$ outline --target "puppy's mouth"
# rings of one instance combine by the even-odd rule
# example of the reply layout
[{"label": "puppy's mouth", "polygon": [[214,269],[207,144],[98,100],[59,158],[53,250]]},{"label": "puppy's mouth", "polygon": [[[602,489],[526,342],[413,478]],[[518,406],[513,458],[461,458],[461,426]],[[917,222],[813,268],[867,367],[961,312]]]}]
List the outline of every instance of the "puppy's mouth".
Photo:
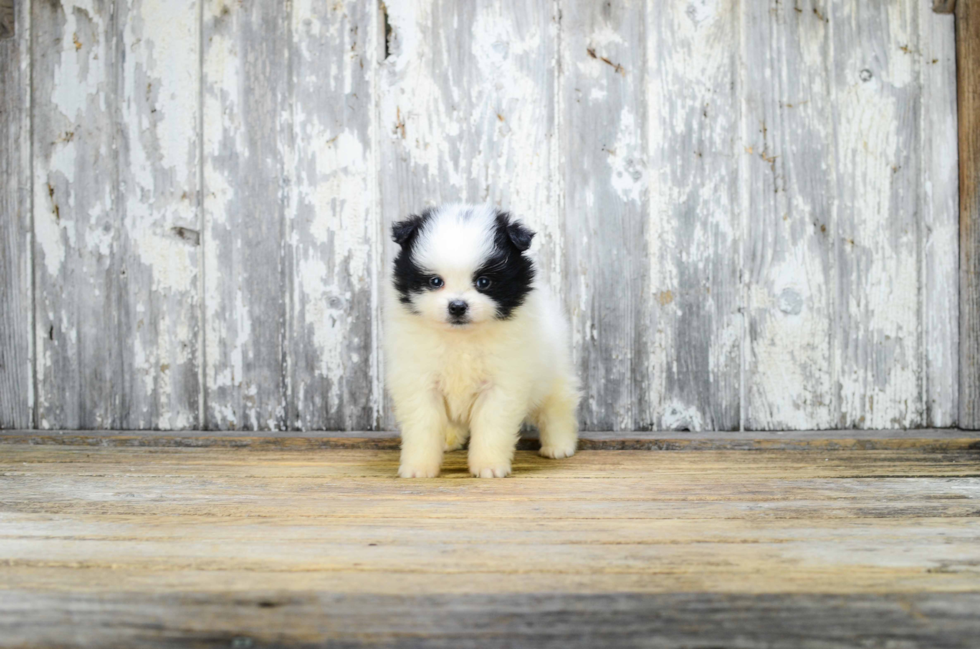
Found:
[{"label": "puppy's mouth", "polygon": [[448,322],[453,328],[462,327],[471,324],[471,320],[465,316],[459,317],[450,317]]}]

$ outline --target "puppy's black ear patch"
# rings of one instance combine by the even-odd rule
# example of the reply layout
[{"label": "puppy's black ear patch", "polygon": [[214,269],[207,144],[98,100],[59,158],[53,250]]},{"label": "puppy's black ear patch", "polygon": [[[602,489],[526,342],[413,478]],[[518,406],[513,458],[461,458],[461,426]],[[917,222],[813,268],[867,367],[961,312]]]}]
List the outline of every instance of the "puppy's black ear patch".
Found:
[{"label": "puppy's black ear patch", "polygon": [[494,253],[474,275],[474,281],[483,275],[491,280],[488,289],[479,291],[496,302],[496,318],[504,320],[511,318],[517,308],[521,306],[532,289],[535,272],[533,261],[529,256],[523,254],[530,246],[534,233],[518,222],[512,221],[508,213],[497,211],[494,238]]},{"label": "puppy's black ear patch", "polygon": [[423,230],[425,225],[432,217],[434,213],[434,208],[428,208],[417,215],[413,215],[402,221],[394,223],[392,227],[392,238],[400,247],[394,259],[393,274],[393,283],[399,295],[400,302],[406,305],[412,310],[411,294],[423,292],[429,277],[418,265],[413,259],[414,250],[420,234]]},{"label": "puppy's black ear patch", "polygon": [[403,247],[408,242],[412,241],[419,231],[427,218],[423,215],[412,215],[406,219],[392,224],[392,237],[393,241]]},{"label": "puppy's black ear patch", "polygon": [[530,246],[535,233],[524,226],[520,223],[512,220],[507,226],[507,234],[512,243],[522,252],[526,251]]}]

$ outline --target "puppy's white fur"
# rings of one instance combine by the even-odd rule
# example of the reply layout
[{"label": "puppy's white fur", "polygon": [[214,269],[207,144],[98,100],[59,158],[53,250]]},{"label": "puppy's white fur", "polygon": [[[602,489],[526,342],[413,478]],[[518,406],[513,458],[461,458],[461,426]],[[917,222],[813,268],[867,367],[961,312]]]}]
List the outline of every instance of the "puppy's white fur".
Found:
[{"label": "puppy's white fur", "polygon": [[[460,448],[470,438],[468,465],[473,476],[488,478],[509,476],[521,424],[527,419],[540,429],[541,455],[559,459],[576,453],[578,384],[571,364],[567,324],[559,307],[545,287],[533,282],[524,302],[505,319],[499,318],[494,301],[474,288],[475,274],[494,251],[494,221],[497,211],[487,206],[449,205],[434,211],[419,233],[413,256],[419,267],[441,277],[445,283],[440,289],[413,294],[409,304],[400,303],[398,293],[390,287],[386,299],[385,349],[388,385],[401,430],[402,448],[399,475],[406,478],[438,477],[444,452]],[[446,315],[449,301],[463,299],[469,304],[469,324],[455,326]]]}]

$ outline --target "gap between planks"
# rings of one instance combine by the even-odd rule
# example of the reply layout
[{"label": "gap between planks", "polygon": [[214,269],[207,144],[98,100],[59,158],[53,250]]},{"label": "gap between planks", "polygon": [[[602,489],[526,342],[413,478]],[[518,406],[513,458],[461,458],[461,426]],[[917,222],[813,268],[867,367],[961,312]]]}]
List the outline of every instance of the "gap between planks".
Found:
[{"label": "gap between planks", "polygon": [[[955,429],[917,429],[913,430],[856,430],[715,432],[640,431],[624,432],[582,432],[579,441],[579,450],[693,451],[712,450],[774,451],[779,450],[919,450],[925,452],[971,450],[980,450],[980,432]],[[258,433],[249,431],[72,431],[0,430],[0,445],[10,444],[127,447],[252,448],[274,450],[330,449],[397,449],[399,445],[398,433],[394,431],[337,431]],[[538,450],[540,444],[535,431],[527,431],[518,443],[518,450]]]}]

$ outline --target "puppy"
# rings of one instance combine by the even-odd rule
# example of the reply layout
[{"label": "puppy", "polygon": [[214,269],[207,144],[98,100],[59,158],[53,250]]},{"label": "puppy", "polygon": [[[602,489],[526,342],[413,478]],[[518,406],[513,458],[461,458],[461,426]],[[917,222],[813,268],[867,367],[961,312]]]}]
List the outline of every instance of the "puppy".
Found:
[{"label": "puppy", "polygon": [[394,224],[391,235],[400,248],[394,262],[392,287],[386,300],[385,340],[387,379],[402,437],[399,476],[406,478],[431,478],[439,475],[444,452],[458,449],[469,439],[468,468],[475,477],[500,478],[509,475],[521,425],[526,419],[540,428],[541,456],[563,459],[576,453],[578,384],[571,364],[567,324],[555,300],[535,280],[535,266],[526,253],[535,234],[510,216],[489,206],[449,205],[428,210]]}]

